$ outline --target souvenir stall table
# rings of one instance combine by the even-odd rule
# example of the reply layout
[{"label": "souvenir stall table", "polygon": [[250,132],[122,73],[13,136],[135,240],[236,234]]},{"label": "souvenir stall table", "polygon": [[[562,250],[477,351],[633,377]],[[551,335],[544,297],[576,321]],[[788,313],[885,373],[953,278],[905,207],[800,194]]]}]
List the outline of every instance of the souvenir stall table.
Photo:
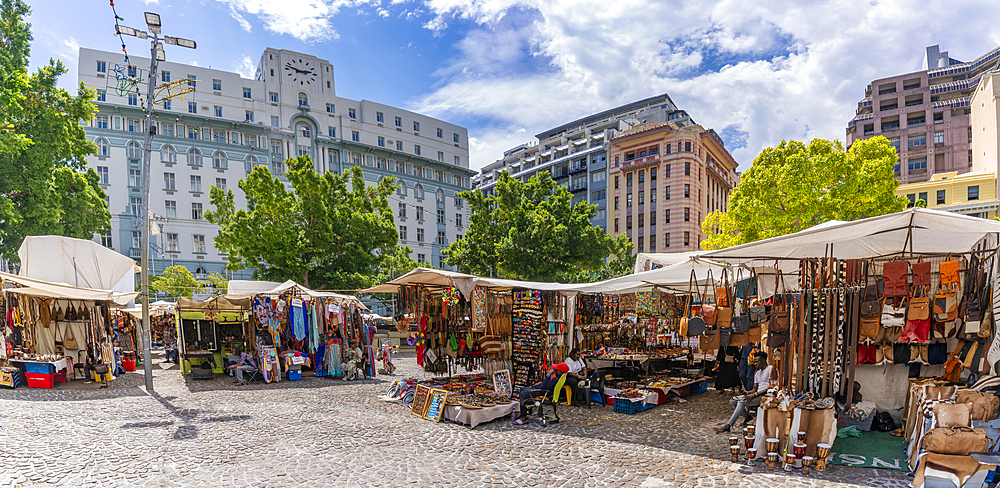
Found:
[{"label": "souvenir stall table", "polygon": [[[923,439],[939,425],[936,412],[956,403],[957,390],[918,390],[916,382],[958,383],[964,377],[963,370],[986,380],[995,374],[1000,356],[1000,341],[992,319],[997,301],[997,250],[1000,222],[913,207],[902,212],[851,222],[832,222],[784,236],[703,254],[706,258],[738,264],[757,273],[756,283],[766,317],[762,322],[762,341],[778,379],[758,410],[756,436],[746,442],[757,447],[758,460],[773,452],[797,469],[803,456],[811,457],[818,467],[847,460],[855,464],[865,453],[830,453],[836,439],[837,411],[847,413],[862,398],[877,411],[904,418],[909,468],[915,468],[921,484],[926,474],[921,462]],[[883,461],[865,466],[905,469]]]},{"label": "souvenir stall table", "polygon": [[128,338],[116,327],[117,308],[134,298],[137,293],[119,294],[110,291],[73,287],[0,272],[0,286],[4,287],[0,300],[4,314],[0,314],[0,386],[13,387],[25,384],[30,387],[51,388],[56,384],[72,380],[79,372],[74,369],[74,364],[85,365],[90,350],[98,363],[108,364],[111,368],[109,376],[115,373],[122,361],[121,348],[128,343]]}]

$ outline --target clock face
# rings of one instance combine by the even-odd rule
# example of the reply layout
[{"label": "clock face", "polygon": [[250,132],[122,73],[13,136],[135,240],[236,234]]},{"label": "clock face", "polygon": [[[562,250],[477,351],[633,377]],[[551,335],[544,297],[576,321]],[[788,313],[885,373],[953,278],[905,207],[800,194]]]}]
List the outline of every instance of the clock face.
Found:
[{"label": "clock face", "polygon": [[316,69],[310,65],[310,61],[299,58],[288,60],[284,67],[287,75],[293,83],[297,82],[304,86],[316,81]]}]

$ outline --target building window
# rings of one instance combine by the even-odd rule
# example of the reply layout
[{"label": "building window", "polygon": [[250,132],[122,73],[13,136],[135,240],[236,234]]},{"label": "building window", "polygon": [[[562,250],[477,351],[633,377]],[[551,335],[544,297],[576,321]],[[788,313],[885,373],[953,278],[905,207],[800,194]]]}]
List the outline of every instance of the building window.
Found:
[{"label": "building window", "polygon": [[396,215],[400,218],[406,218],[406,212],[407,204],[405,203],[400,202],[398,205],[398,215]]},{"label": "building window", "polygon": [[141,249],[142,235],[141,231],[132,231],[132,248],[137,249]]},{"label": "building window", "polygon": [[438,151],[437,154],[438,161],[443,162],[444,162],[444,152],[440,151]]},{"label": "building window", "polygon": [[413,128],[414,132],[419,132],[420,130],[420,125],[418,121],[413,121]]},{"label": "building window", "polygon": [[109,128],[108,127],[108,117],[103,115],[99,115],[95,117],[95,128],[105,129]]},{"label": "building window", "polygon": [[922,157],[920,158],[913,158],[908,160],[908,170],[913,171],[926,170],[927,164],[927,157]]},{"label": "building window", "polygon": [[414,145],[414,154],[417,155],[421,155],[421,147],[418,145]]},{"label": "building window", "polygon": [[615,196],[614,199],[614,210],[619,210],[620,197],[619,196]]},{"label": "building window", "polygon": [[665,189],[665,199],[669,200],[670,198],[670,186],[666,186]]},{"label": "building window", "polygon": [[417,256],[417,262],[421,264],[425,264],[426,262],[426,258],[425,254],[418,253]]},{"label": "building window", "polygon": [[664,222],[666,223],[670,223],[670,209],[666,209],[664,213]]},{"label": "building window", "polygon": [[460,142],[460,138],[458,133],[453,133],[453,142],[456,143],[456,144]]},{"label": "building window", "polygon": [[111,249],[113,248],[113,244],[111,230],[106,233],[101,235],[101,244],[105,247]]},{"label": "building window", "polygon": [[298,105],[301,106],[308,106],[308,96],[303,92],[299,92],[298,95]]},{"label": "building window", "polygon": [[687,231],[685,231],[684,234],[684,246],[689,246],[690,244],[690,233]]},{"label": "building window", "polygon": [[130,93],[127,95],[128,105],[134,106],[138,106],[138,95],[134,93]]},{"label": "building window", "polygon": [[979,200],[979,187],[980,186],[977,185],[973,186],[969,186],[968,189],[968,200],[970,201]]},{"label": "building window", "polygon": [[376,121],[379,123],[383,123],[384,121],[384,114],[381,112],[377,112],[376,115]]},{"label": "building window", "polygon": [[422,243],[423,241],[424,243],[424,229],[418,227],[417,232],[417,241]]},{"label": "building window", "polygon": [[360,140],[360,135],[359,131],[352,131],[352,141],[357,142],[361,141]]},{"label": "building window", "polygon": [[690,220],[690,209],[689,207],[685,207],[684,210],[684,220],[685,222],[689,222]]},{"label": "building window", "polygon": [[198,140],[200,139],[200,128],[189,126],[188,125],[187,131],[187,135],[189,139]]},{"label": "building window", "polygon": [[201,180],[201,176],[197,175],[190,175],[190,191],[198,193],[202,192]]},{"label": "building window", "polygon": [[202,203],[192,203],[192,220],[202,220]]},{"label": "building window", "polygon": [[197,114],[197,103],[195,102],[190,102],[189,100],[188,105],[188,112],[192,114]]},{"label": "building window", "polygon": [[445,231],[438,231],[437,236],[437,241],[438,245],[444,246],[447,245],[446,234],[445,236]]},{"label": "building window", "polygon": [[194,166],[202,166],[202,154],[199,148],[190,148],[187,154],[188,164]]},{"label": "building window", "polygon": [[278,116],[270,116],[270,122],[271,126],[276,128],[280,127],[280,120]]},{"label": "building window", "polygon": [[912,135],[907,137],[908,147],[922,146],[926,145],[926,133],[920,133],[922,134]]},{"label": "building window", "polygon": [[670,235],[669,233],[665,233],[664,242],[664,247],[669,248],[670,246]]},{"label": "building window", "polygon": [[97,171],[99,178],[99,184],[104,185],[109,185],[109,168],[102,166],[97,166]]},{"label": "building window", "polygon": [[[205,235],[193,235],[193,253],[206,254]],[[201,268],[199,268],[200,273],[204,275],[204,270]]]},{"label": "building window", "polygon": [[[689,141],[684,142],[685,152],[691,152],[691,142]],[[687,245],[687,244],[688,243],[684,244]]]},{"label": "building window", "polygon": [[685,184],[684,187],[684,197],[686,198],[690,198],[690,184]]},{"label": "building window", "polygon": [[328,127],[328,133],[329,137],[334,138],[336,138],[336,128],[334,127]]},{"label": "building window", "polygon": [[396,127],[402,127],[402,121],[401,117],[396,116],[395,118],[394,116],[394,123]]},{"label": "building window", "polygon": [[276,176],[284,176],[284,163],[280,160],[273,160],[271,164],[272,173]]},{"label": "building window", "polygon": [[937,190],[936,195],[936,201],[937,205],[941,205],[945,204],[946,196],[946,190]]},{"label": "building window", "polygon": [[385,138],[382,136],[378,136],[377,139],[377,145],[380,147],[385,147]]},{"label": "building window", "polygon": [[188,75],[187,77],[188,81],[187,85],[191,88],[196,88],[197,78],[195,75]]},{"label": "building window", "polygon": [[461,213],[456,213],[456,221],[455,219],[456,226],[460,228],[463,227],[463,214]]},{"label": "building window", "polygon": [[176,201],[165,200],[165,217],[170,218],[177,218],[177,210]]},{"label": "building window", "polygon": [[216,181],[215,186],[221,190],[224,191],[228,190],[227,189],[227,182],[225,178],[216,178]]},{"label": "building window", "polygon": [[106,62],[104,61],[96,61],[96,69],[98,73],[106,73]]},{"label": "building window", "polygon": [[[414,194],[415,198],[420,199],[424,199],[424,190],[421,184],[417,184],[414,188]],[[422,220],[422,212],[418,206],[418,213],[417,217]]]},{"label": "building window", "polygon": [[398,231],[399,235],[399,239],[404,241],[407,240],[407,227],[405,226],[399,226]]},{"label": "building window", "polygon": [[349,117],[352,119],[356,119],[356,110],[353,108],[349,108]]},{"label": "building window", "polygon": [[619,222],[619,218],[615,218],[614,221],[614,232],[618,233],[619,231],[620,233]]},{"label": "building window", "polygon": [[129,204],[130,215],[138,216],[142,216],[142,199],[139,197],[130,197],[130,206]]},{"label": "building window", "polygon": [[691,163],[689,162],[685,162],[685,176],[690,176],[691,172]]},{"label": "building window", "polygon": [[629,192],[626,196],[626,206],[627,208],[631,208],[632,206],[632,194],[630,193]]},{"label": "building window", "polygon": [[270,102],[274,103],[278,103],[279,101],[279,97],[277,92],[269,92],[269,98]]},{"label": "building window", "polygon": [[944,142],[944,132],[935,132],[933,138],[934,143],[937,144],[943,144]]},{"label": "building window", "polygon": [[133,141],[128,143],[126,147],[127,157],[133,160],[140,160],[142,151],[140,144]]},{"label": "building window", "polygon": [[642,253],[643,251],[644,253],[644,239],[642,236],[638,237],[637,246],[638,252]]},{"label": "building window", "polygon": [[141,178],[141,174],[139,169],[128,169],[128,186],[133,187],[141,187],[142,185]]},{"label": "building window", "polygon": [[250,99],[252,98],[252,92],[251,88],[247,87],[243,87],[243,98]]},{"label": "building window", "polygon": [[615,175],[614,180],[614,189],[619,189],[619,181],[620,183],[619,175]]},{"label": "building window", "polygon": [[110,152],[110,144],[105,138],[100,138],[95,141],[98,147],[98,156],[103,157],[108,157]]},{"label": "building window", "polygon": [[399,140],[397,140],[396,143],[396,150],[399,151],[403,151],[403,142]]},{"label": "building window", "polygon": [[459,156],[454,156],[453,159],[454,165],[459,166],[461,165],[460,158]]},{"label": "building window", "polygon": [[602,189],[601,190],[597,190],[593,192],[592,191],[591,200],[592,202],[597,201],[601,201],[605,199],[606,197],[606,190]]},{"label": "building window", "polygon": [[463,208],[464,202],[462,198],[456,195],[455,200],[455,207],[458,208]]},{"label": "building window", "polygon": [[924,204],[928,203],[928,196],[927,192],[920,192],[917,199],[922,200],[926,203]]},{"label": "building window", "polygon": [[179,252],[179,243],[178,234],[174,233],[166,233],[166,252],[170,252],[175,253]]},{"label": "building window", "polygon": [[250,110],[246,110],[245,113],[245,121],[250,122],[254,122],[254,111]]},{"label": "building window", "polygon": [[96,101],[106,101],[106,90],[100,89],[98,89],[97,92],[96,97]]}]

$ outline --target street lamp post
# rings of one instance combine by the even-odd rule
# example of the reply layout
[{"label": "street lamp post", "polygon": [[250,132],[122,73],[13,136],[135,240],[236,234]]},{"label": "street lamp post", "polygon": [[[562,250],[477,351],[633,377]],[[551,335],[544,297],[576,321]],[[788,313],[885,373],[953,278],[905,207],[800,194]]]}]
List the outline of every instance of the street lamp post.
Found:
[{"label": "street lamp post", "polygon": [[150,231],[149,190],[151,151],[151,140],[155,130],[152,124],[152,119],[157,66],[159,61],[165,61],[163,43],[194,49],[196,45],[195,41],[168,36],[161,36],[161,23],[159,13],[145,12],[145,19],[149,33],[129,27],[116,25],[117,34],[134,36],[142,39],[151,38],[151,56],[145,107],[146,116],[145,121],[144,153],[142,171],[142,186],[141,263],[142,327],[143,357],[146,391],[153,391],[150,343],[151,339],[149,309],[149,239]]}]

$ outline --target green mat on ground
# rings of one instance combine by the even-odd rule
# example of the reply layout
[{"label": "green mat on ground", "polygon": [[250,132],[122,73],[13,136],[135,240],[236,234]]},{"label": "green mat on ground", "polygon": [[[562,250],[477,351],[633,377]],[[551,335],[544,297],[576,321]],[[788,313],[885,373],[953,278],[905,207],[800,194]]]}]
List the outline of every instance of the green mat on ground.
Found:
[{"label": "green mat on ground", "polygon": [[831,450],[830,462],[833,464],[858,467],[865,467],[909,471],[905,454],[906,445],[904,438],[891,436],[888,432],[869,431],[862,433],[862,437],[837,438]]}]

